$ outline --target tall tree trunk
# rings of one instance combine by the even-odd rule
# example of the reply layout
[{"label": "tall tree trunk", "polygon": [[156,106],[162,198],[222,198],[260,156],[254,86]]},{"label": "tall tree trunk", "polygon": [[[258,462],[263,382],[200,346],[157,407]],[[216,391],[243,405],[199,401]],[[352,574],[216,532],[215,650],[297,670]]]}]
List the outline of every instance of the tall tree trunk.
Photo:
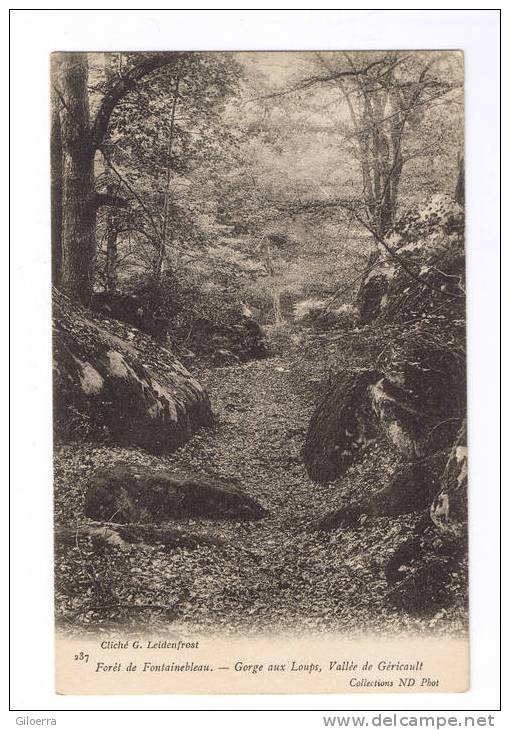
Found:
[{"label": "tall tree trunk", "polygon": [[[118,260],[117,229],[112,208],[108,206],[105,211],[106,247],[105,290],[109,293],[116,293],[118,285]],[[122,53],[116,54],[104,53],[104,73],[106,82],[111,84],[115,76],[117,69],[118,69],[119,76],[122,68]],[[104,170],[105,187],[108,195],[114,196],[116,191],[110,167],[107,163]]]},{"label": "tall tree trunk", "polygon": [[59,66],[54,90],[61,102],[60,125],[62,148],[61,265],[60,286],[68,295],[86,305],[90,303],[93,291],[96,250],[96,214],[98,204],[118,205],[120,201],[104,200],[109,196],[97,195],[94,186],[94,159],[96,150],[100,149],[106,136],[111,115],[116,106],[136,85],[144,77],[162,67],[176,64],[183,58],[183,54],[171,53],[154,53],[146,57],[107,88],[91,126],[87,88],[88,66],[86,53],[70,53],[55,54],[55,62]]},{"label": "tall tree trunk", "polygon": [[406,113],[403,108],[402,101],[398,89],[390,88],[388,95],[390,106],[390,117],[388,121],[389,129],[387,137],[389,150],[391,151],[382,205],[383,217],[382,233],[384,234],[394,226],[397,210],[398,194],[404,161],[402,153],[402,143],[406,118]]},{"label": "tall tree trunk", "polygon": [[[359,151],[359,158],[362,175],[364,201],[367,215],[373,222],[377,214],[377,200],[374,187],[373,175],[372,158],[370,147],[370,134],[367,130],[370,126],[371,120],[366,100],[364,98],[361,120],[361,127],[356,123],[355,128]],[[356,119],[354,110],[347,94],[346,96],[353,121]],[[361,85],[358,86],[361,90]]]},{"label": "tall tree trunk", "polygon": [[52,267],[52,282],[54,286],[59,286],[61,273],[62,251],[62,146],[60,116],[61,110],[61,102],[56,91],[55,85],[57,82],[59,55],[53,54],[51,58],[51,90],[50,94],[51,112],[50,145],[51,187],[51,245]]},{"label": "tall tree trunk", "polygon": [[88,67],[86,53],[62,53],[58,79],[62,104],[61,121],[62,145],[62,256],[61,287],[68,295],[86,305],[90,303],[93,291],[94,267],[96,248],[95,228],[96,224],[96,197],[94,187],[94,147],[91,137],[87,85]]},{"label": "tall tree trunk", "polygon": [[105,288],[106,292],[112,294],[117,292],[118,286],[118,258],[117,235],[117,231],[113,230],[107,233],[106,242],[107,246],[106,255]]}]

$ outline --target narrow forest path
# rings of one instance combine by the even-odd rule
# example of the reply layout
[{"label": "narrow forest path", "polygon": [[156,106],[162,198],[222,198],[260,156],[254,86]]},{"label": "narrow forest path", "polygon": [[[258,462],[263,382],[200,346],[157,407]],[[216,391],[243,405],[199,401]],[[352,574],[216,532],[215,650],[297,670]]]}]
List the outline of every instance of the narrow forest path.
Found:
[{"label": "narrow forest path", "polygon": [[232,367],[210,370],[201,376],[211,398],[216,420],[214,444],[214,465],[224,475],[238,478],[242,488],[261,502],[280,525],[294,526],[309,521],[314,516],[309,512],[315,501],[310,493],[317,488],[308,480],[301,456],[301,450],[313,403],[304,401],[302,394],[296,393],[293,381],[293,364],[288,358],[274,357]]},{"label": "narrow forest path", "polygon": [[316,532],[316,520],[342,502],[342,485],[316,485],[308,478],[301,454],[307,427],[316,398],[303,384],[299,369],[299,359],[291,354],[239,365],[212,369],[201,373],[200,378],[209,391],[216,420],[213,430],[200,432],[182,449],[166,460],[181,466],[210,470],[222,476],[238,479],[240,487],[268,510],[270,515],[260,521],[245,523],[207,523],[202,520],[189,521],[193,529],[201,528],[226,538],[229,548],[216,558],[213,577],[206,572],[195,576],[191,598],[200,597],[202,605],[187,603],[183,617],[187,622],[199,609],[199,622],[221,630],[249,630],[310,631],[341,630],[353,635],[381,629],[381,620],[385,617],[388,630],[393,626],[400,631],[409,620],[388,608],[384,597],[387,587],[381,570],[388,555],[403,536],[404,525],[389,526],[387,520],[377,521],[376,529],[347,530],[330,534]]},{"label": "narrow forest path", "polygon": [[[300,454],[315,397],[299,374],[299,358],[291,353],[245,364],[204,370],[198,375],[209,391],[215,415],[214,427],[198,431],[187,444],[169,456],[152,456],[141,450],[89,444],[70,444],[57,449],[56,473],[57,521],[71,525],[82,517],[83,497],[89,477],[97,467],[123,460],[157,466],[207,471],[238,480],[241,489],[258,500],[270,513],[260,521],[244,522],[191,519],[178,522],[183,530],[219,538],[221,545],[164,550],[162,546],[134,546],[129,556],[108,557],[97,582],[108,586],[109,601],[142,606],[139,618],[153,629],[190,634],[199,631],[251,633],[273,631],[282,633],[338,631],[352,635],[423,629],[423,623],[388,607],[383,567],[391,553],[408,532],[413,517],[367,521],[361,528],[322,533],[314,529],[317,519],[349,498],[349,489],[356,490],[356,482],[365,484],[365,475],[354,467],[338,485],[315,485],[308,477]],[[104,609],[87,617],[92,627],[96,620],[104,621]],[[172,607],[163,614],[150,610],[151,605]],[[77,566],[84,555],[75,555]]]}]

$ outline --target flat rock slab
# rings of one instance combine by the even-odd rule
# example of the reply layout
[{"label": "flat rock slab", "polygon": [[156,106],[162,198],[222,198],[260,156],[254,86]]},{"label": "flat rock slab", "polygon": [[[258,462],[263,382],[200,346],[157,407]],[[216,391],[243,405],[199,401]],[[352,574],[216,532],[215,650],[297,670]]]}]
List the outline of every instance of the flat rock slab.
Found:
[{"label": "flat rock slab", "polygon": [[257,501],[245,494],[231,481],[203,474],[156,469],[138,465],[121,463],[96,471],[85,497],[85,514],[92,519],[118,523],[160,523],[177,518],[204,517],[211,519],[250,520],[263,518],[268,513]]}]

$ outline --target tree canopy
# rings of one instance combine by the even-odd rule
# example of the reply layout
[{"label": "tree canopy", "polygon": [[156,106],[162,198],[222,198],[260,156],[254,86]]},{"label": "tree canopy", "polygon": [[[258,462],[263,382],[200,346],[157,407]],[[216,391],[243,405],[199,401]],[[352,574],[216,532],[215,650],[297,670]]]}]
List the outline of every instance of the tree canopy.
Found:
[{"label": "tree canopy", "polygon": [[[376,243],[411,206],[434,193],[454,193],[462,157],[462,59],[457,53],[375,52],[273,53],[146,53],[62,54],[54,59],[53,94],[56,117],[53,150],[63,143],[64,170],[54,164],[55,219],[65,221],[54,245],[54,258],[62,264],[54,277],[70,292],[73,266],[88,270],[76,286],[87,289],[84,300],[95,290],[130,289],[148,277],[160,280],[164,272],[174,272],[191,265],[218,284],[271,300],[276,291],[304,295],[318,288],[329,291],[352,279],[362,270]],[[67,192],[65,160],[73,160],[73,140],[65,138],[72,129],[81,157],[89,159],[89,167],[79,173],[91,180],[89,191],[69,191],[69,201],[89,196],[89,205],[69,215],[69,204],[57,198]],[[88,223],[75,223],[84,214]]]}]

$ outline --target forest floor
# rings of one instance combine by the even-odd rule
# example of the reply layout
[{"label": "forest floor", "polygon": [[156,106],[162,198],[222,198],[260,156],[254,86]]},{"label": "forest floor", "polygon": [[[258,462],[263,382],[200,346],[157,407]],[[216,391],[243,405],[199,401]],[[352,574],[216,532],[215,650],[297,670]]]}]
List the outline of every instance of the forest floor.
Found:
[{"label": "forest floor", "polygon": [[179,451],[159,458],[140,450],[85,443],[58,446],[55,459],[56,523],[74,526],[83,521],[83,500],[88,478],[98,466],[124,461],[210,472],[238,479],[240,488],[260,502],[270,512],[266,518],[252,522],[217,521],[196,519],[178,521],[183,530],[219,538],[220,544],[169,550],[157,545],[132,545],[127,551],[105,546],[103,555],[77,539],[76,544],[61,555],[56,568],[56,594],[58,623],[66,630],[108,630],[122,622],[129,627],[190,634],[197,632],[230,633],[277,632],[282,633],[339,631],[355,635],[430,632],[462,633],[465,629],[462,615],[413,618],[389,605],[383,568],[393,550],[405,539],[418,516],[370,519],[362,526],[325,533],[316,531],[317,520],[364,490],[381,488],[388,453],[377,453],[350,469],[343,479],[331,485],[317,485],[309,480],[300,454],[316,393],[297,350],[286,354],[244,364],[204,370],[199,375],[211,398],[215,419],[214,427],[201,430]]}]

